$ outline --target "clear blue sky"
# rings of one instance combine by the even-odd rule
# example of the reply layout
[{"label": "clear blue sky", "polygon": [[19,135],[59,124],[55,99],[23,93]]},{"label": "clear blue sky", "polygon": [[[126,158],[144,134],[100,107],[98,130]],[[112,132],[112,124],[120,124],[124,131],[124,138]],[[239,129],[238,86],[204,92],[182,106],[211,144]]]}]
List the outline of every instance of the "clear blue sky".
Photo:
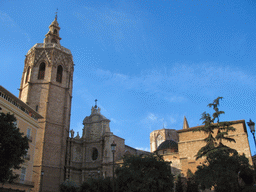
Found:
[{"label": "clear blue sky", "polygon": [[[60,28],[61,45],[71,50],[75,66],[71,122],[71,128],[82,133],[82,120],[89,115],[95,99],[98,99],[98,104],[102,109],[102,114],[111,120],[110,127],[113,133],[125,139],[127,145],[137,148],[149,150],[150,146],[149,136],[151,131],[163,128],[182,129],[183,117],[186,116],[190,127],[201,125],[200,117],[204,111],[212,112],[206,105],[219,96],[224,97],[219,108],[227,113],[221,117],[221,121],[238,120],[243,119],[247,122],[250,118],[256,122],[255,102],[256,94],[256,1],[250,0],[174,0],[137,1],[115,0],[102,1],[94,0],[83,1],[77,0],[45,0],[41,1],[27,0],[22,1],[14,0],[0,0],[0,84],[17,96],[24,65],[24,56],[31,47],[37,43],[43,43],[44,36],[48,31],[48,27],[55,17],[56,8],[58,8],[58,20]],[[252,154],[253,156],[256,152],[251,133],[248,132]]]}]

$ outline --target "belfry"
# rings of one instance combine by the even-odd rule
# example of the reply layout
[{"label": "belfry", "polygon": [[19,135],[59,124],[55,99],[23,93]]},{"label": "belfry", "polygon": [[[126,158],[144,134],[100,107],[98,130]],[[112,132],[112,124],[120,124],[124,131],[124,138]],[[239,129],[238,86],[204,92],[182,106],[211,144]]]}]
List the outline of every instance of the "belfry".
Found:
[{"label": "belfry", "polygon": [[24,69],[21,81],[19,97],[22,101],[26,103],[38,112],[44,118],[39,121],[40,128],[37,132],[35,158],[33,171],[34,191],[59,191],[59,184],[64,180],[65,166],[66,140],[69,134],[71,105],[74,67],[72,54],[69,49],[64,48],[60,43],[61,39],[59,35],[60,28],[56,16],[53,22],[50,24],[48,33],[45,36],[44,43],[37,43],[30,49],[26,55]]}]

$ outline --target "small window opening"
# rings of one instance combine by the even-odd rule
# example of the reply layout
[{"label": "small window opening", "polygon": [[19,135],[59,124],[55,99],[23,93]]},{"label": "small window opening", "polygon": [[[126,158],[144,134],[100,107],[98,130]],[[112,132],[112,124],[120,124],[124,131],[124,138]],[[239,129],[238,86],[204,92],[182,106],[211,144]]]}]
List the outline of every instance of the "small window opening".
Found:
[{"label": "small window opening", "polygon": [[26,172],[26,168],[24,167],[21,168],[20,181],[25,181]]},{"label": "small window opening", "polygon": [[30,65],[27,70],[26,76],[25,83],[27,83],[29,79],[30,67]]},{"label": "small window opening", "polygon": [[96,160],[98,157],[98,150],[95,148],[93,148],[92,156],[92,160]]},{"label": "small window opening", "polygon": [[62,82],[62,77],[63,69],[61,65],[59,65],[57,69],[57,72],[56,81],[60,83]]},{"label": "small window opening", "polygon": [[28,127],[27,132],[27,136],[30,137],[31,135],[31,131]]},{"label": "small window opening", "polygon": [[38,112],[38,105],[36,105],[36,112]]},{"label": "small window opening", "polygon": [[57,43],[56,39],[52,39],[51,42],[52,43]]},{"label": "small window opening", "polygon": [[39,68],[38,79],[44,79],[45,73],[45,63],[43,63],[45,62],[41,63]]},{"label": "small window opening", "polygon": [[57,30],[55,28],[54,33],[55,34],[57,35]]}]

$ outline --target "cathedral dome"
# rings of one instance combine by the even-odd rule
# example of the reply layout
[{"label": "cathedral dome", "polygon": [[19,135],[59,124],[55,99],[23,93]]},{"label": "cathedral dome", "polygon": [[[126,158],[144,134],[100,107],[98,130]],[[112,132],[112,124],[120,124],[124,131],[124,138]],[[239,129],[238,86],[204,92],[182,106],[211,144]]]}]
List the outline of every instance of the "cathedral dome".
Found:
[{"label": "cathedral dome", "polygon": [[171,149],[171,151],[176,152],[178,152],[178,143],[172,140],[167,140],[163,142],[158,146],[158,147],[156,151],[164,150],[168,149]]}]

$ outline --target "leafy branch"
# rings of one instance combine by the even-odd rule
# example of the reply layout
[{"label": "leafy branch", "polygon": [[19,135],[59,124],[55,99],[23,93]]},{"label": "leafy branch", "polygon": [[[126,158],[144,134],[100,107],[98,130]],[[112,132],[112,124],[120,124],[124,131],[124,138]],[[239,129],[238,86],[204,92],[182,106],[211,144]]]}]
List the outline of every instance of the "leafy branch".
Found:
[{"label": "leafy branch", "polygon": [[202,158],[204,156],[209,156],[209,154],[214,152],[215,151],[220,149],[224,149],[230,151],[231,153],[236,151],[232,149],[224,145],[223,145],[222,141],[235,142],[235,140],[234,139],[229,137],[228,134],[229,131],[235,131],[235,128],[233,127],[231,122],[220,122],[220,115],[225,114],[225,112],[224,111],[220,111],[219,108],[220,101],[224,97],[217,97],[213,102],[213,103],[208,104],[208,108],[213,108],[214,112],[211,117],[210,113],[203,112],[201,118],[199,119],[204,121],[203,122],[204,126],[197,129],[195,131],[201,131],[207,134],[207,136],[204,140],[206,143],[206,145],[200,149],[196,155],[196,159]]}]

